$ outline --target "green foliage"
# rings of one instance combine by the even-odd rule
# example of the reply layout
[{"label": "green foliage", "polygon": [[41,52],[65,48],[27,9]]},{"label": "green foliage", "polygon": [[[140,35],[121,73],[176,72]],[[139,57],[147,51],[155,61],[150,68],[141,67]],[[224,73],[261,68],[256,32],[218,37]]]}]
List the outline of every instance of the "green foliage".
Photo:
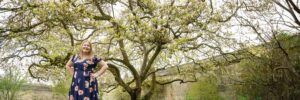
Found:
[{"label": "green foliage", "polygon": [[193,83],[191,85],[188,89],[188,91],[186,95],[186,100],[220,100],[221,98],[218,94],[218,89],[217,80],[214,76],[210,75],[210,76],[203,77],[203,79],[199,79],[199,82]]},{"label": "green foliage", "polygon": [[71,82],[60,81],[57,83],[51,88],[53,92],[61,94],[65,94],[69,92],[68,91],[70,86],[70,84],[66,84]]},{"label": "green foliage", "polygon": [[117,88],[113,91],[110,93],[114,95],[112,97],[116,100],[130,100],[130,95],[129,97],[128,93],[125,92],[124,89],[123,89],[119,87]]},{"label": "green foliage", "polygon": [[18,71],[15,69],[11,67],[5,72],[5,73],[3,77],[0,77],[0,100],[15,100],[19,98],[16,98],[20,95],[19,93],[24,85],[25,85],[26,82],[24,78],[20,73],[20,71]]},{"label": "green foliage", "polygon": [[[268,93],[268,90],[266,86],[265,88],[263,84],[270,83],[267,81],[271,81],[272,76],[271,75],[272,70],[267,68],[269,66],[265,66],[258,62],[255,62],[246,60],[242,60],[239,65],[239,66],[243,68],[242,72],[241,73],[240,78],[244,80],[242,81],[245,81],[245,84],[243,84],[237,83],[240,84],[235,86],[237,94],[241,96],[242,98],[246,98],[250,97],[251,98],[260,97],[264,95],[266,94],[264,93]],[[260,64],[262,65],[259,65]],[[248,83],[250,84],[247,84]]]},{"label": "green foliage", "polygon": [[71,77],[68,73],[68,75],[66,75],[64,80],[60,80],[56,81],[52,87],[51,88],[51,89],[54,94],[62,95],[61,96],[65,97],[66,100],[67,98],[67,94],[68,94],[71,83],[72,75]]}]

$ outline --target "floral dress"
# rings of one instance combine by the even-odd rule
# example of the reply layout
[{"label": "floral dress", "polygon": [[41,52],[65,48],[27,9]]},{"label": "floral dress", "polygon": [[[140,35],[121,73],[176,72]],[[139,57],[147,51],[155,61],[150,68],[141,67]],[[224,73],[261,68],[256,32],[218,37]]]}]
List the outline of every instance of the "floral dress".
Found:
[{"label": "floral dress", "polygon": [[98,93],[98,86],[96,78],[92,78],[90,77],[94,70],[97,65],[97,63],[101,61],[101,59],[96,57],[96,56],[91,59],[87,59],[80,62],[76,60],[79,58],[73,54],[72,61],[74,69],[74,72],[71,85],[70,87],[69,94],[68,96],[69,100],[99,100]]}]

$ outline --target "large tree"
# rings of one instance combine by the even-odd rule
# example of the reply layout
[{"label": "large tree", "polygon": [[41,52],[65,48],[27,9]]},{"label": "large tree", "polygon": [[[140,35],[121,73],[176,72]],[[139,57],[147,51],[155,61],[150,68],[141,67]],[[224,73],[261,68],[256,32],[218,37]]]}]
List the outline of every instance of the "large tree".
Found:
[{"label": "large tree", "polygon": [[[97,54],[109,62],[109,69],[113,74],[119,86],[123,87],[129,94],[132,100],[149,99],[153,93],[156,84],[163,85],[178,81],[182,83],[191,81],[186,77],[180,77],[168,80],[161,81],[156,78],[156,72],[172,66],[193,61],[195,62],[206,57],[213,56],[220,54],[226,54],[224,48],[231,45],[230,33],[221,31],[223,27],[236,13],[240,7],[240,2],[230,0],[218,3],[211,0],[132,0],[89,0],[81,1],[77,0],[55,1],[26,0],[22,1],[14,0],[10,1],[1,1],[0,12],[2,16],[0,24],[0,42],[2,58],[1,59],[4,63],[13,59],[17,61],[24,59],[30,58],[28,71],[33,78],[42,79],[55,79],[55,76],[64,76],[63,70],[65,62],[77,51],[75,50],[83,40],[90,40],[94,45]],[[146,80],[151,80],[151,90],[141,96],[142,86]],[[121,76],[122,73],[130,73],[131,81],[124,81]]]}]

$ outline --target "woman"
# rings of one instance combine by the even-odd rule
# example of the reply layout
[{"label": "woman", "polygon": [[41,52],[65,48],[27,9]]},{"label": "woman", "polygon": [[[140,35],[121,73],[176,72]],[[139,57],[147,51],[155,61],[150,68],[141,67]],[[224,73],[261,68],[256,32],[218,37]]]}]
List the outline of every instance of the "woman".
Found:
[{"label": "woman", "polygon": [[[81,46],[81,48],[79,54],[75,55],[73,55],[67,63],[66,68],[70,73],[73,76],[72,81],[69,92],[69,100],[99,100],[98,93],[98,86],[96,78],[101,76],[105,71],[108,67],[106,63],[101,58],[97,58],[93,53],[92,49],[92,45],[89,41],[84,41]],[[96,66],[100,66],[101,69],[99,71],[95,71]]]}]

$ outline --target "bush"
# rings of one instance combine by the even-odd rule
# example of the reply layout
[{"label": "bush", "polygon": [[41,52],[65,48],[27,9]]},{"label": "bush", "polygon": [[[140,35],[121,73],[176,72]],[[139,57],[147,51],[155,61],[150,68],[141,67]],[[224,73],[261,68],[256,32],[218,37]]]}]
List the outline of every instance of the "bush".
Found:
[{"label": "bush", "polygon": [[25,84],[26,82],[24,78],[20,73],[20,72],[12,67],[11,67],[6,71],[5,72],[4,76],[0,78],[0,100],[16,100],[18,96],[21,89]]},{"label": "bush", "polygon": [[188,89],[188,91],[186,95],[186,100],[220,100],[221,98],[218,94],[218,89],[217,80],[214,76],[210,75],[212,76],[205,77],[201,80],[198,81],[200,82],[192,83],[191,85]]}]

